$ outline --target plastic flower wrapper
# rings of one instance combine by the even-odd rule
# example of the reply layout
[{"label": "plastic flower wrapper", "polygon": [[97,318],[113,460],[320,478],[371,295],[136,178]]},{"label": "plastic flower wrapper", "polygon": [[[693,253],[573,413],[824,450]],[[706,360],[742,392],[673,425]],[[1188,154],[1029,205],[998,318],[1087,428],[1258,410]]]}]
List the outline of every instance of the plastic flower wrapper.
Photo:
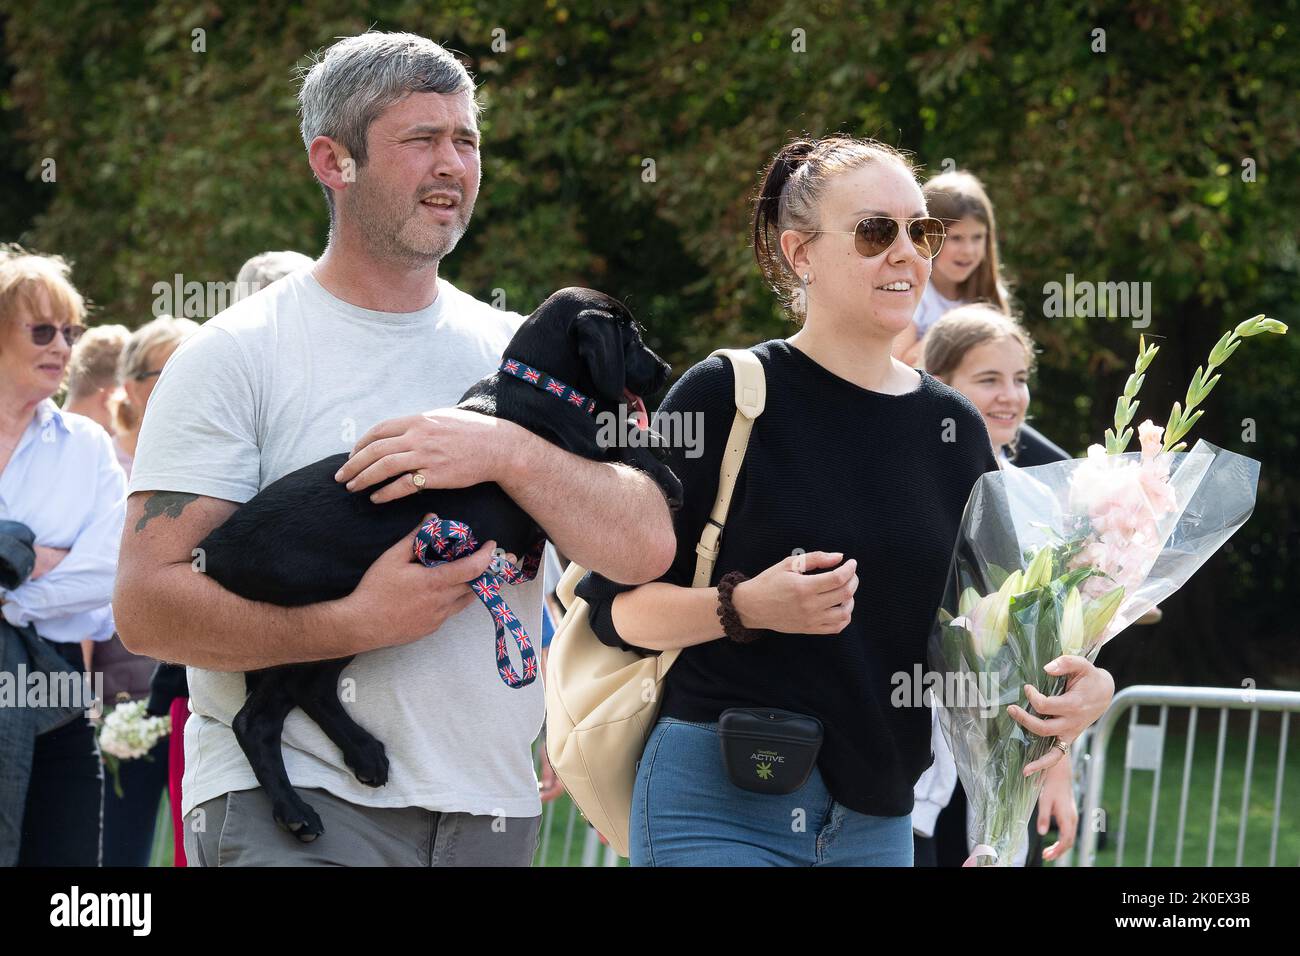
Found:
[{"label": "plastic flower wrapper", "polygon": [[[1023,776],[1024,767],[1047,753],[1055,741],[1027,731],[1006,713],[1013,702],[1033,712],[1022,696],[1027,683],[1049,697],[1063,692],[1067,678],[1047,675],[1043,667],[1066,653],[1093,660],[1102,645],[1175,592],[1247,520],[1254,507],[1260,465],[1253,460],[1199,440],[1190,451],[1170,451],[1201,414],[1188,415],[1219,379],[1198,368],[1185,410],[1175,404],[1169,431],[1147,420],[1138,427],[1141,452],[1124,453],[1144,369],[1158,349],[1142,346],[1135,372],[1117,406],[1115,431],[1107,431],[1107,446],[1092,445],[1086,458],[984,474],[974,486],[962,519],[945,593],[930,640],[930,667],[947,676],[938,714],[975,818],[975,850],[967,865],[1009,865],[1021,847],[1044,775]],[[1287,329],[1259,315],[1223,338],[1211,354],[1210,373],[1239,345],[1231,337]]]},{"label": "plastic flower wrapper", "polygon": [[108,768],[113,777],[115,792],[120,799],[123,795],[119,773],[120,761],[151,757],[147,756],[159,740],[171,732],[171,716],[149,717],[146,712],[147,702],[142,700],[134,701],[126,700],[114,707],[103,719],[98,736],[99,745]]}]

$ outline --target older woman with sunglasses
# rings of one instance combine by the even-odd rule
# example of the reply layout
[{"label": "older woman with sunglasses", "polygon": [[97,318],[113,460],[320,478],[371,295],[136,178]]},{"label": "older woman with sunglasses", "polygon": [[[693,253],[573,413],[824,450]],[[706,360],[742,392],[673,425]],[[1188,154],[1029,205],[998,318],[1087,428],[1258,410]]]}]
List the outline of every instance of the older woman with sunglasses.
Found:
[{"label": "older woman with sunglasses", "polygon": [[[88,703],[75,692],[82,668],[80,640],[107,640],[113,630],[110,600],[125,509],[125,476],[115,460],[109,436],[91,419],[60,411],[52,400],[64,378],[73,345],[83,329],[84,301],[69,280],[69,267],[60,258],[30,254],[17,247],[0,247],[0,519],[0,551],[10,559],[25,547],[34,549],[34,568],[5,561],[5,579],[0,595],[0,663],[7,672],[45,673],[46,698],[67,693],[68,699],[33,700],[27,687],[19,689],[33,706],[0,709],[0,864],[96,866],[99,862],[102,777],[93,731],[84,713]],[[73,672],[77,681],[49,679]]]},{"label": "older woman with sunglasses", "polygon": [[[943,238],[943,223],[930,217],[910,163],[894,149],[868,140],[834,138],[790,143],[776,155],[763,180],[753,227],[754,251],[768,281],[785,296],[803,325],[794,335],[753,346],[767,379],[766,411],[756,420],[733,494],[710,587],[691,588],[697,544],[716,495],[720,462],[733,415],[734,375],[728,362],[714,357],[688,370],[665,398],[663,410],[703,417],[704,453],[694,458],[672,447],[667,458],[686,489],[676,518],[678,557],[662,580],[630,589],[589,574],[577,591],[590,602],[593,628],[606,644],[654,651],[682,649],[665,680],[658,723],[650,733],[637,771],[630,822],[633,865],[912,865],[912,786],[930,763],[930,708],[915,683],[926,669],[925,646],[942,594],[963,509],[976,479],[997,467],[983,419],[969,401],[931,376],[891,358],[892,341],[911,321]],[[718,717],[730,708],[781,710],[816,719],[823,729],[819,755],[804,785],[785,795],[735,785],[723,762]],[[1011,715],[1031,732],[1051,733],[1067,744],[1104,711],[1114,687],[1108,676],[1078,657],[1065,664],[1076,678],[1063,696],[1034,701],[1044,721],[1013,708]],[[1055,747],[1034,773],[1061,759]]]}]

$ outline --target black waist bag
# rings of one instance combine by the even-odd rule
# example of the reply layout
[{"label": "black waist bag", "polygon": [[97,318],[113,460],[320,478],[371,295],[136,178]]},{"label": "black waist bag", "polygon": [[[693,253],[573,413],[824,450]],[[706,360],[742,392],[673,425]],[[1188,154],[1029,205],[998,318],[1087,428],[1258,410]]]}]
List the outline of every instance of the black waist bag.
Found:
[{"label": "black waist bag", "polygon": [[719,716],[719,736],[724,764],[731,782],[742,789],[772,795],[788,794],[802,787],[815,767],[823,736],[823,726],[817,718],[771,708],[730,708]]}]

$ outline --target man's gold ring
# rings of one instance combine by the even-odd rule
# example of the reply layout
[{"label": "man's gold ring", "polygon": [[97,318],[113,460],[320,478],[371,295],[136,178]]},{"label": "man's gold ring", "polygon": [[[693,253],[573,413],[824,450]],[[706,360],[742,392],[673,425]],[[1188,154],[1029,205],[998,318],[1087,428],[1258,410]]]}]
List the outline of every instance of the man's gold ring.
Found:
[{"label": "man's gold ring", "polygon": [[422,488],[426,483],[426,479],[419,471],[414,471],[409,473],[413,485],[418,488]]}]

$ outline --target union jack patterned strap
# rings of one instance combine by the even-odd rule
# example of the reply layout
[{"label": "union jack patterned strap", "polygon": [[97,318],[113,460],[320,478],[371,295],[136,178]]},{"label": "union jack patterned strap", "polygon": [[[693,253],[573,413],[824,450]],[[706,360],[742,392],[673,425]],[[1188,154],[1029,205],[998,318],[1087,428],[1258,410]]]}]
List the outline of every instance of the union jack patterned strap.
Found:
[{"label": "union jack patterned strap", "polygon": [[498,369],[528,383],[543,391],[580,408],[590,414],[594,413],[596,402],[557,379],[514,359],[505,358]]},{"label": "union jack patterned strap", "polygon": [[[485,573],[469,584],[473,592],[490,612],[495,627],[497,671],[504,683],[511,688],[521,688],[533,682],[539,672],[534,648],[523,624],[511,610],[501,594],[501,582],[513,585],[533,580],[539,570],[546,540],[541,537],[517,567],[497,553]],[[431,567],[454,560],[477,550],[479,545],[471,529],[465,523],[441,518],[434,515],[419,528],[414,545],[415,556],[424,565]],[[509,658],[506,636],[508,632],[519,652],[523,671],[522,677],[514,668]]]}]

